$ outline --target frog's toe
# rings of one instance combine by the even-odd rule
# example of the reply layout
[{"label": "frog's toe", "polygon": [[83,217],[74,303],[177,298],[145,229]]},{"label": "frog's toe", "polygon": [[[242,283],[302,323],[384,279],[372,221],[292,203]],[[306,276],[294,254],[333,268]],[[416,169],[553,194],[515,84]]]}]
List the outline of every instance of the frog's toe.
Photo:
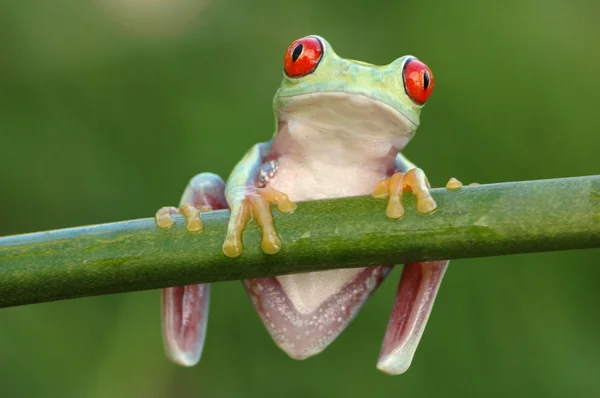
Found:
[{"label": "frog's toe", "polygon": [[233,258],[237,257],[242,254],[243,250],[243,246],[242,239],[241,235],[228,235],[225,240],[223,244],[222,249],[223,253],[228,257]]},{"label": "frog's toe", "polygon": [[288,195],[282,192],[278,191],[271,187],[257,188],[257,194],[264,198],[270,204],[275,204],[278,206],[278,210],[282,212],[287,213],[293,212],[297,208],[296,204],[289,199]]},{"label": "frog's toe", "polygon": [[417,202],[417,211],[421,213],[426,214],[430,213],[436,210],[437,206],[437,205],[434,199],[429,195],[426,196],[422,198],[420,198]]},{"label": "frog's toe", "polygon": [[227,234],[224,242],[222,248],[223,253],[228,257],[233,258],[240,256],[243,251],[243,232],[247,223],[249,222],[252,216],[252,210],[249,202],[246,198],[240,201],[232,204]]},{"label": "frog's toe", "polygon": [[155,221],[157,226],[164,229],[168,228],[174,225],[175,221],[172,215],[179,214],[179,210],[175,207],[167,206],[159,209],[155,216]]},{"label": "frog's toe", "polygon": [[445,187],[449,190],[458,190],[462,188],[463,186],[462,182],[457,179],[453,177],[451,178],[450,178]]},{"label": "frog's toe", "polygon": [[432,212],[437,208],[437,204],[430,194],[430,185],[423,171],[418,168],[414,168],[406,172],[396,172],[390,177],[384,179],[378,182],[375,187],[372,196],[376,198],[388,198],[388,204],[386,208],[386,215],[390,218],[398,219],[402,217],[405,212],[401,200],[403,192],[411,192],[415,196],[417,201],[416,206],[418,212],[426,214]]},{"label": "frog's toe", "polygon": [[263,237],[261,241],[261,248],[264,253],[269,254],[275,254],[280,251],[282,246],[281,241],[275,231],[271,232],[273,233],[267,234],[263,234]]},{"label": "frog's toe", "polygon": [[386,330],[377,366],[378,369],[388,374],[395,375],[403,373],[409,368],[427,322],[444,274],[448,265],[448,260],[430,262],[410,263],[405,266],[400,281],[395,299]]},{"label": "frog's toe", "polygon": [[184,203],[179,209],[179,210],[184,216],[186,220],[186,229],[190,232],[199,232],[203,230],[203,225],[202,221],[200,217],[200,210],[193,205],[188,203]]}]

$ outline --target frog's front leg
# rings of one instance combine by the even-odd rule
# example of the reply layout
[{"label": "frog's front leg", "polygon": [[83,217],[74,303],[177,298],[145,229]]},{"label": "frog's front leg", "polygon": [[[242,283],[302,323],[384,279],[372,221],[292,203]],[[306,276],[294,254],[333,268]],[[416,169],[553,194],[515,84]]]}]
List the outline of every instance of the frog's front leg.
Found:
[{"label": "frog's front leg", "polygon": [[[208,316],[210,296],[210,284],[193,285],[168,288],[162,290],[162,327],[164,347],[167,356],[174,362],[183,366],[194,366],[199,360],[202,352],[206,331]],[[170,207],[163,207],[156,213],[156,224],[162,228],[168,228],[174,224],[173,214],[181,214],[185,216],[187,231],[192,232],[200,232],[203,228],[200,212],[227,208],[227,204],[224,194],[224,181],[218,176],[211,173],[203,173],[196,176],[190,181],[182,197],[180,208]]]},{"label": "frog's front leg", "polygon": [[[448,260],[411,263],[405,265],[400,281],[386,330],[377,366],[379,370],[392,375],[403,373],[409,368],[427,322],[443,277],[448,265]],[[423,171],[399,154],[396,160],[397,172],[390,177],[377,183],[373,196],[378,197],[388,197],[386,215],[391,218],[400,218],[405,213],[400,198],[403,191],[410,191],[417,197],[417,211],[424,213],[430,213],[435,210],[437,205],[429,192],[430,186]]]},{"label": "frog's front leg", "polygon": [[256,219],[262,231],[261,249],[268,254],[277,253],[281,248],[281,242],[276,232],[270,208],[270,204],[277,204],[279,211],[284,212],[292,212],[297,206],[290,201],[287,195],[261,183],[269,177],[270,169],[276,167],[268,162],[263,161],[271,146],[271,142],[256,144],[235,167],[227,183],[226,195],[231,211],[227,235],[223,247],[223,253],[229,257],[237,257],[243,252],[243,232],[246,225],[252,218]]},{"label": "frog's front leg", "polygon": [[396,160],[397,170],[393,175],[378,182],[375,187],[372,197],[379,198],[388,198],[388,204],[386,210],[386,215],[390,218],[401,218],[404,214],[404,208],[401,201],[403,192],[411,192],[416,196],[417,202],[416,206],[418,212],[427,214],[434,211],[437,206],[429,191],[430,185],[423,171],[399,154]]}]

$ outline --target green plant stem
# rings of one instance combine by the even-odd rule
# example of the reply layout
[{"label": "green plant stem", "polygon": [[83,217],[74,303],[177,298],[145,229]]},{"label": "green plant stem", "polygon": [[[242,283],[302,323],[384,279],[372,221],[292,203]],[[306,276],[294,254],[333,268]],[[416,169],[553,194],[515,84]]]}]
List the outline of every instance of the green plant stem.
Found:
[{"label": "green plant stem", "polygon": [[0,307],[5,307],[87,296],[133,291],[204,282],[214,282],[338,268],[402,263],[427,260],[464,258],[534,252],[600,247],[600,176],[585,177],[485,185],[457,190],[433,189],[432,194],[438,204],[438,211],[428,215],[416,213],[413,195],[405,194],[406,215],[400,220],[389,220],[384,214],[387,200],[360,197],[300,203],[294,214],[282,214],[273,209],[275,222],[284,247],[276,255],[266,255],[260,251],[260,231],[255,222],[250,223],[244,236],[245,251],[239,258],[227,259],[221,251],[229,214],[226,210],[203,213],[204,231],[197,233],[186,232],[183,217],[176,217],[176,225],[168,230],[159,230],[151,218],[21,235],[0,238]]}]

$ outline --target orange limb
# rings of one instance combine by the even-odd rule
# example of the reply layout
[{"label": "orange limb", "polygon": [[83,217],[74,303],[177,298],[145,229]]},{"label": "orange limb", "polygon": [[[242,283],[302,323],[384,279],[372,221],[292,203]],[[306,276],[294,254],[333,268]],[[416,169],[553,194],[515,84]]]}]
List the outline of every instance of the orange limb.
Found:
[{"label": "orange limb", "polygon": [[242,233],[245,227],[252,218],[256,219],[262,231],[261,249],[268,254],[276,254],[281,248],[281,242],[276,232],[270,208],[270,204],[277,204],[279,211],[287,213],[294,211],[296,206],[287,195],[270,187],[252,189],[241,202],[236,205],[232,206],[230,219],[226,238],[222,248],[224,254],[228,257],[238,257],[243,251]]},{"label": "orange limb", "polygon": [[463,186],[462,182],[453,177],[451,178],[450,178],[446,185],[446,189],[451,190],[457,190],[463,187]]},{"label": "orange limb", "polygon": [[417,211],[421,213],[432,213],[437,207],[436,203],[429,193],[430,185],[423,171],[418,168],[413,168],[406,172],[396,172],[390,177],[384,179],[378,182],[375,187],[372,196],[376,198],[388,198],[388,204],[386,210],[386,215],[390,218],[398,219],[402,217],[405,212],[401,200],[403,192],[410,192],[417,197]]},{"label": "orange limb", "polygon": [[[210,284],[194,284],[194,285],[170,287],[162,290],[162,327],[163,343],[167,357],[177,364],[184,366],[192,366],[199,362],[202,352],[207,329],[210,295]],[[175,224],[173,215],[180,214],[184,216],[186,220],[187,232],[200,232],[203,228],[199,213],[213,210],[224,209],[228,207],[224,194],[225,184],[219,176],[211,173],[201,173],[191,179],[182,197],[179,208],[171,207],[165,207],[159,210],[156,215],[157,225],[162,228],[167,228]]]},{"label": "orange limb", "polygon": [[156,223],[159,228],[169,228],[175,224],[173,216],[177,214],[180,214],[184,216],[186,220],[186,229],[190,232],[199,232],[203,230],[203,225],[199,212],[205,209],[199,209],[188,203],[186,203],[178,208],[172,207],[163,207],[156,212],[155,219]]}]

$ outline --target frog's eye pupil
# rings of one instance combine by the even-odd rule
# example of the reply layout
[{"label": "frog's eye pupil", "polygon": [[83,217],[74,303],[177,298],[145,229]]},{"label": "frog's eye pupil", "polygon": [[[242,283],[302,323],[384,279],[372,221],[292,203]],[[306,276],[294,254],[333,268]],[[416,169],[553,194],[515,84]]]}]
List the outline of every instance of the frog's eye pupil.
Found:
[{"label": "frog's eye pupil", "polygon": [[434,88],[434,77],[430,70],[426,65],[415,58],[411,57],[404,63],[403,76],[404,88],[407,95],[412,99],[414,103],[420,106],[424,105]]},{"label": "frog's eye pupil", "polygon": [[316,36],[307,36],[293,42],[288,48],[284,56],[284,71],[287,76],[293,78],[299,78],[310,74],[314,72],[321,61],[324,51],[324,46],[320,39]]},{"label": "frog's eye pupil", "polygon": [[304,47],[302,43],[299,43],[294,49],[292,55],[292,61],[295,62],[296,62],[301,55],[303,51]]}]

